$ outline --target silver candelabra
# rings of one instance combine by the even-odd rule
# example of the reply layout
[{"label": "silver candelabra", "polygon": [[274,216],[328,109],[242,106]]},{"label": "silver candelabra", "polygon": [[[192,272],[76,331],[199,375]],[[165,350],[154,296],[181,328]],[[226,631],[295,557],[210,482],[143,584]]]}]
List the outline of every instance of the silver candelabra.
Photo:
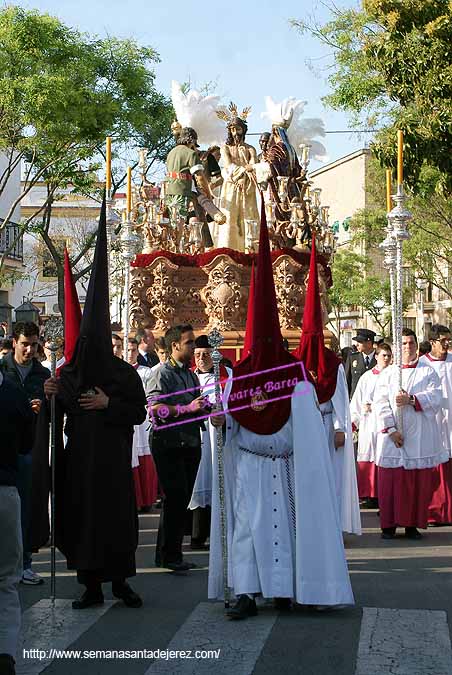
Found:
[{"label": "silver candelabra", "polygon": [[120,238],[121,244],[121,253],[124,263],[124,289],[125,297],[123,326],[124,324],[124,348],[124,357],[127,361],[128,340],[129,332],[130,298],[130,265],[136,254],[136,247],[139,239],[133,230],[133,226],[129,213],[122,227]]}]

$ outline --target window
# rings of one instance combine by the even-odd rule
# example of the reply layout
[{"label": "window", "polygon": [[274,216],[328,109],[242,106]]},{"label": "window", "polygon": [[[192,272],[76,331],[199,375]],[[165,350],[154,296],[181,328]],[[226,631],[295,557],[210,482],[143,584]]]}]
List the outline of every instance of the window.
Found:
[{"label": "window", "polygon": [[416,327],[417,329],[416,322],[416,318],[414,317],[403,317],[403,326],[404,328],[408,328],[416,332]]},{"label": "window", "polygon": [[33,301],[33,304],[39,311],[40,316],[45,315],[46,311],[46,307],[45,302],[37,302]]},{"label": "window", "polygon": [[[57,271],[55,263],[47,247],[43,246],[42,251],[42,272],[41,276],[43,280],[53,279],[57,277]],[[64,256],[64,251],[67,241],[66,237],[63,236],[53,237],[53,243],[59,254],[62,259]]]}]

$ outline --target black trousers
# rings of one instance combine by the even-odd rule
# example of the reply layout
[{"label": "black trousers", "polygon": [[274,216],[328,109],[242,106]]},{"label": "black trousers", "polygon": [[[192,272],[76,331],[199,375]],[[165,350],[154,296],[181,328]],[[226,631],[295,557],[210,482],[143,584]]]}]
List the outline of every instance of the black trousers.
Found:
[{"label": "black trousers", "polygon": [[187,508],[191,498],[201,456],[201,446],[193,447],[169,447],[153,442],[152,451],[153,457],[157,470],[159,481],[164,494],[158,533],[156,551],[156,565],[182,562],[182,543],[185,534],[191,534],[192,514]]}]

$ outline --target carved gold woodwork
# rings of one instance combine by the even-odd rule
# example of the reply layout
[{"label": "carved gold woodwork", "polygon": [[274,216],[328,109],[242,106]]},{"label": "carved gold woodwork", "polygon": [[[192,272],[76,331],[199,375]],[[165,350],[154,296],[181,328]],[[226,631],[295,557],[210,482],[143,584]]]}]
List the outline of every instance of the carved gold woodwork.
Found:
[{"label": "carved gold woodwork", "polygon": [[200,296],[205,305],[205,309],[208,319],[207,329],[211,330],[215,327],[221,331],[239,329],[241,321],[240,311],[242,304],[241,272],[243,266],[235,262],[228,255],[218,255],[210,263],[202,268],[208,275],[208,284],[201,289]]},{"label": "carved gold woodwork", "polygon": [[[250,277],[250,267],[236,262],[225,253],[214,257],[211,262],[201,268],[192,266],[179,266],[163,256],[158,257],[146,268],[132,268],[131,299],[131,327],[136,330],[145,323],[156,330],[156,335],[164,333],[171,325],[190,323],[197,333],[208,332],[215,326],[225,334],[235,335],[234,340],[242,341],[246,322]],[[308,271],[307,264],[299,263],[287,254],[282,254],[272,263],[281,329],[291,342],[296,342],[301,325]],[[325,269],[319,264],[319,281],[322,303],[322,314],[325,325],[328,320],[327,289]]]},{"label": "carved gold woodwork", "polygon": [[164,257],[157,257],[148,268],[152,273],[153,280],[146,292],[146,299],[148,303],[150,316],[155,319],[154,327],[158,330],[166,331],[174,322],[179,294],[177,271],[179,267]]},{"label": "carved gold woodwork", "polygon": [[294,260],[288,255],[282,255],[274,262],[273,267],[276,295],[280,320],[280,325],[282,329],[295,329],[301,327],[301,316],[304,305],[304,299],[305,291],[302,283],[297,283],[297,279],[302,280],[304,271],[302,265]]},{"label": "carved gold woodwork", "polygon": [[142,326],[147,319],[151,319],[150,312],[149,303],[147,299],[147,292],[153,283],[153,274],[148,268],[131,268],[130,304],[130,324],[132,328],[137,329]]}]

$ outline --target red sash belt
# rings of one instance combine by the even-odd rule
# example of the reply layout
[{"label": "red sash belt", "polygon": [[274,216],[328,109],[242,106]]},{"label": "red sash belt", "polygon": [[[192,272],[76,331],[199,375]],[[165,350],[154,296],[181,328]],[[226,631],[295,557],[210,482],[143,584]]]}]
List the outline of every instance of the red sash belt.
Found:
[{"label": "red sash belt", "polygon": [[173,179],[188,180],[192,180],[192,175],[188,172],[168,172],[166,177]]}]

